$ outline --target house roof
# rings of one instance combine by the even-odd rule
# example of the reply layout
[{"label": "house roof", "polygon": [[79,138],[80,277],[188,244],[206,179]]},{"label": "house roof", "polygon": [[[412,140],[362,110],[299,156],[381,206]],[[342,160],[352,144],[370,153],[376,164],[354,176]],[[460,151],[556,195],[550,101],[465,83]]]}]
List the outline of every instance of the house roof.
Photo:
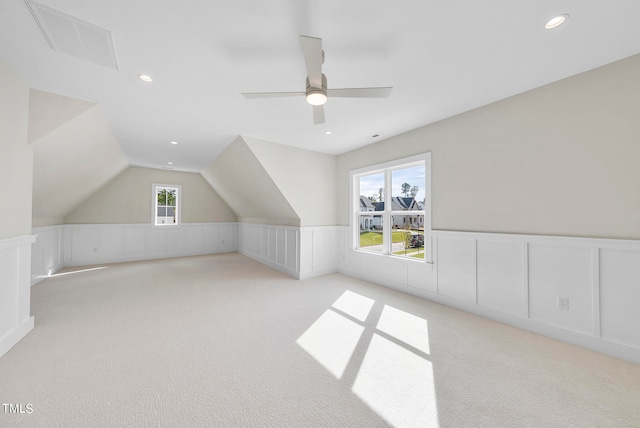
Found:
[{"label": "house roof", "polygon": [[[420,209],[416,204],[414,198],[410,197],[394,197],[391,199],[392,207],[392,211],[415,210]],[[384,211],[385,203],[383,202],[372,202],[377,212],[378,211]]]},{"label": "house roof", "polygon": [[361,208],[374,209],[376,209],[375,208],[370,199],[364,196],[360,196],[360,204]]}]

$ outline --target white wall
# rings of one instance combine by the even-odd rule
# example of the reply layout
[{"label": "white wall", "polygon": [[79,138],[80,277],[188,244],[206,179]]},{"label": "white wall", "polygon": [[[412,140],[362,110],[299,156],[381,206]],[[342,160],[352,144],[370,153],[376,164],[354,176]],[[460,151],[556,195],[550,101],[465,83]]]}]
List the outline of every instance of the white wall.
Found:
[{"label": "white wall", "polygon": [[629,58],[492,104],[339,156],[338,161],[338,225],[349,225],[349,171],[354,169],[426,152],[432,152],[432,225],[434,229],[633,239],[640,239],[640,225],[637,214],[640,210],[640,169],[637,164],[640,154],[640,129],[637,125],[640,109],[640,55]]},{"label": "white wall", "polygon": [[251,150],[242,137],[238,137],[206,168],[200,173],[203,177],[218,193],[233,211],[241,222],[300,226],[300,218]]},{"label": "white wall", "polygon": [[[640,181],[640,127],[636,126],[640,112],[640,55],[635,56],[495,103],[339,156],[338,161],[338,198],[339,246],[339,268],[341,272],[582,346],[640,363],[640,278],[640,263],[640,193],[637,188]],[[430,151],[432,158],[432,189],[433,265],[361,252],[353,249],[350,228],[349,172],[355,169]],[[558,298],[569,298],[569,310],[558,309]]]},{"label": "white wall", "polygon": [[295,278],[303,279],[335,272],[337,271],[337,236],[338,236],[336,227],[299,227],[276,225],[241,223],[238,226],[238,252]]},{"label": "white wall", "polygon": [[243,137],[249,147],[282,194],[300,218],[300,226],[317,226],[336,225],[337,216],[337,201],[336,197],[337,179],[337,156],[292,147],[247,137]]},{"label": "white wall", "polygon": [[187,223],[177,227],[156,227],[145,224],[78,224],[53,226],[34,228],[33,233],[39,237],[33,248],[31,279],[32,284],[36,283],[66,266],[81,266],[102,263],[110,263],[229,252],[235,252],[237,248],[237,223],[216,222],[218,223]]},{"label": "white wall", "polygon": [[33,328],[34,320],[30,315],[29,270],[30,272],[30,246],[33,239],[30,235],[31,231],[33,152],[27,141],[28,117],[28,100],[29,94],[27,86],[17,78],[4,62],[0,60],[0,128],[0,181],[4,184],[3,189],[0,228],[0,357],[4,354]]}]

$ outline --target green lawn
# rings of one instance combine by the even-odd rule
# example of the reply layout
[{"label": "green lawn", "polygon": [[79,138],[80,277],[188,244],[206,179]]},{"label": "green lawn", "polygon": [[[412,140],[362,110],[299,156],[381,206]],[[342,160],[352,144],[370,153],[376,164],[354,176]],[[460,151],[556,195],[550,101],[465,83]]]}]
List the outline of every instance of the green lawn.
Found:
[{"label": "green lawn", "polygon": [[[382,231],[376,232],[367,231],[360,233],[360,247],[363,247],[382,244],[383,237],[382,235]],[[404,238],[404,232],[398,231],[393,231],[392,234],[392,239],[394,243],[402,242]]]},{"label": "green lawn", "polygon": [[[392,254],[399,255],[409,255],[410,257],[417,258],[424,258],[424,248],[420,248],[418,249],[414,248],[410,248],[405,251],[401,251],[395,252]],[[416,253],[414,254],[411,253]]]}]

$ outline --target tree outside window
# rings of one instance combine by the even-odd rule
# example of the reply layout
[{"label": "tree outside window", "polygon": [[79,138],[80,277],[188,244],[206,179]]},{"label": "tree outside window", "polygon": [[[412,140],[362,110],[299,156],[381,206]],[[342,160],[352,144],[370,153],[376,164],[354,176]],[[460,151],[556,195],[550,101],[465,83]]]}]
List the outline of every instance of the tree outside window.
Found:
[{"label": "tree outside window", "polygon": [[179,217],[179,211],[180,193],[181,187],[176,185],[162,185],[154,184],[153,187],[154,199],[153,210],[154,226],[161,226],[178,225],[180,220]]}]

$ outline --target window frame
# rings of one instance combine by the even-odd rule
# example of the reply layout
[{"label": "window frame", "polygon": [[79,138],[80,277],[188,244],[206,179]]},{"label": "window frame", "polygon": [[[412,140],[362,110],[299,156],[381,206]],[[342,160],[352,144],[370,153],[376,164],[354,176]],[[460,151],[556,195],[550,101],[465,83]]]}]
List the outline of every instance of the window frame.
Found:
[{"label": "window frame", "polygon": [[[358,252],[368,254],[407,260],[413,263],[433,263],[431,217],[431,152],[398,159],[383,163],[356,169],[350,171],[350,209],[351,249]],[[374,211],[382,215],[383,233],[383,252],[367,250],[359,247],[360,239],[360,217],[367,212],[360,212],[360,177],[377,174],[383,173],[384,187],[384,211]],[[424,164],[425,174],[423,186],[425,198],[423,210],[399,211],[391,211],[392,189],[392,172]],[[405,256],[394,255],[392,251],[392,240],[393,224],[391,220],[392,216],[406,216],[408,215],[416,217],[422,215],[424,220],[424,249],[425,255],[424,260]]]},{"label": "window frame", "polygon": [[[162,228],[171,228],[180,227],[182,222],[181,204],[182,200],[182,185],[170,184],[152,183],[152,188],[151,195],[152,199],[151,208],[151,223],[153,227]],[[176,206],[175,210],[176,218],[176,223],[158,224],[157,221],[158,206],[157,195],[158,188],[176,189]]]}]

